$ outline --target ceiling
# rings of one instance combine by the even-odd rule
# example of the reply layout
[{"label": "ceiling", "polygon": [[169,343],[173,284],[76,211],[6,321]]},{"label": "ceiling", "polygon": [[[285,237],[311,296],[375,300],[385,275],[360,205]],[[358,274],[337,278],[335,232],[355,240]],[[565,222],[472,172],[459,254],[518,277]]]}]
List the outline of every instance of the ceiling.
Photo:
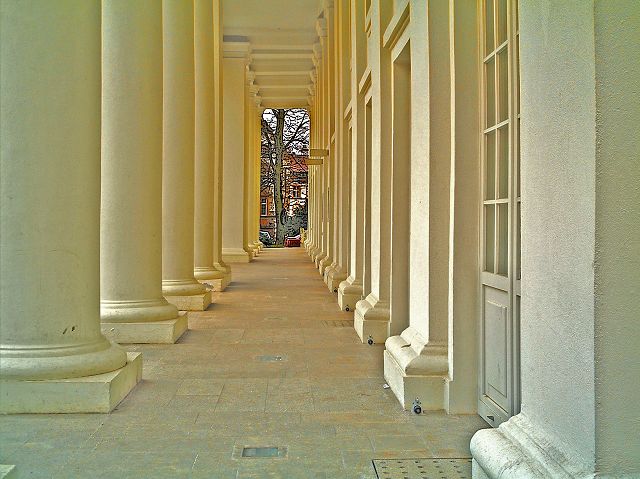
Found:
[{"label": "ceiling", "polygon": [[308,105],[314,67],[313,58],[313,46],[317,41],[316,23],[320,10],[321,0],[222,0],[224,41],[248,41],[250,45],[250,70],[255,73],[254,85],[262,102],[262,106],[267,108],[282,107],[304,107]]}]

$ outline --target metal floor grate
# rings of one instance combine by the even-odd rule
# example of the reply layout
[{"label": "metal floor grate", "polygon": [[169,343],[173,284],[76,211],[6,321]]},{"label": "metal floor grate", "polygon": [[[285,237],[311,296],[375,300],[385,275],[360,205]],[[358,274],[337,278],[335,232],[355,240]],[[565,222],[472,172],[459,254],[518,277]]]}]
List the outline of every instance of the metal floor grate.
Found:
[{"label": "metal floor grate", "polygon": [[471,479],[471,459],[467,458],[456,458],[452,459],[438,458],[413,458],[411,459],[373,459],[373,463],[376,474],[379,479]]},{"label": "metal floor grate", "polygon": [[280,362],[288,360],[286,355],[262,355],[256,357],[257,360],[263,362]]},{"label": "metal floor grate", "polygon": [[267,459],[281,459],[287,457],[288,450],[288,446],[245,446],[235,445],[232,457],[235,459],[256,458],[258,459],[262,458]]}]

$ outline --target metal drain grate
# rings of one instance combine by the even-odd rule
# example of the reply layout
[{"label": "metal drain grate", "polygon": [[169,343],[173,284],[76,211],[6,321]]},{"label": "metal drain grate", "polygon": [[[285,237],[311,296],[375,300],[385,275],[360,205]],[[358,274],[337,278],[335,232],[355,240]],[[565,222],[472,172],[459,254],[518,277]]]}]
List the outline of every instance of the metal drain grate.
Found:
[{"label": "metal drain grate", "polygon": [[235,446],[232,456],[237,459],[240,458],[286,458],[288,449],[287,446]]},{"label": "metal drain grate", "polygon": [[280,362],[285,361],[287,357],[284,355],[263,355],[262,356],[258,356],[255,358],[259,361],[264,362]]},{"label": "metal drain grate", "polygon": [[416,458],[412,459],[374,459],[373,463],[376,474],[379,479],[471,479],[471,459],[467,458],[444,459],[444,458]]}]

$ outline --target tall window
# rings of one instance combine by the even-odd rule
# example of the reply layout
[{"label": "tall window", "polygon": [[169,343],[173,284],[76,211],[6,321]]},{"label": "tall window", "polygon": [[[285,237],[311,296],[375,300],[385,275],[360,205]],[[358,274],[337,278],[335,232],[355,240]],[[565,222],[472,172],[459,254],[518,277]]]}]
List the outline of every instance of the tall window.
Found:
[{"label": "tall window", "polygon": [[481,327],[482,334],[480,392],[480,413],[490,424],[497,425],[519,411],[519,316],[520,294],[520,239],[519,76],[518,57],[519,41],[517,0],[483,0],[481,38],[482,63],[483,69],[481,90],[482,95],[482,224],[481,269],[482,298]]},{"label": "tall window", "polygon": [[261,198],[261,216],[267,216],[267,198]]}]

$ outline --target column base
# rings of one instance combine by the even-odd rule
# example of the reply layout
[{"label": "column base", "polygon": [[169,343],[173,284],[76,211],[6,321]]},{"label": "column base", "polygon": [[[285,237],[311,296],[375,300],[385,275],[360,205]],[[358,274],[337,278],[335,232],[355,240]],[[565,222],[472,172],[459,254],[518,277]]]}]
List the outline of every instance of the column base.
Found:
[{"label": "column base", "polygon": [[16,467],[13,465],[0,465],[0,479],[12,479],[17,478],[17,474]]},{"label": "column base", "polygon": [[448,379],[448,363],[447,344],[429,342],[414,329],[410,327],[403,331],[401,335],[389,337],[385,342],[384,363],[384,377],[404,409],[408,409],[416,398],[420,400],[423,410],[436,410],[445,409],[445,386]]},{"label": "column base", "polygon": [[214,292],[220,292],[224,291],[231,281],[230,280],[231,274],[226,274],[221,278],[208,279],[198,280],[209,289]]},{"label": "column base", "polygon": [[594,470],[586,463],[580,463],[577,455],[556,442],[554,438],[535,426],[521,413],[504,422],[496,429],[482,429],[472,437],[470,447],[473,459],[472,466],[472,477],[476,479],[521,478],[541,479],[551,477],[564,479],[594,477]]},{"label": "column base", "polygon": [[223,249],[222,254],[222,258],[224,262],[233,263],[247,263],[251,262],[252,258],[251,254],[243,249]]},{"label": "column base", "polygon": [[358,301],[362,299],[363,290],[361,284],[355,282],[355,280],[349,277],[345,281],[341,282],[338,288],[338,304],[341,310],[346,311],[355,311],[355,307]]},{"label": "column base", "polygon": [[196,269],[194,272],[194,277],[210,291],[223,291],[230,282],[231,273],[228,267],[229,273],[214,266],[213,267],[204,269]]},{"label": "column base", "polygon": [[121,343],[150,344],[174,344],[184,333],[188,327],[188,319],[186,313],[180,313],[178,317],[169,320],[155,321],[117,323],[101,322],[102,334],[114,342]]},{"label": "column base", "polygon": [[367,298],[361,300],[356,303],[356,308],[354,316],[354,327],[360,338],[363,343],[367,343],[370,338],[376,343],[384,343],[389,336],[390,311],[388,305],[378,300],[370,294]]},{"label": "column base", "polygon": [[206,293],[193,295],[177,295],[165,296],[166,300],[177,307],[181,311],[204,311],[211,303],[211,292],[209,291],[204,292]]},{"label": "column base", "polygon": [[313,259],[317,269],[318,267],[319,269],[319,265],[322,260],[327,257],[326,253],[320,250],[318,250],[318,252],[314,255]]},{"label": "column base", "polygon": [[327,285],[328,289],[334,293],[338,293],[338,288],[342,281],[346,280],[347,276],[343,271],[339,264],[335,266],[335,267],[327,272],[325,270],[325,282]]},{"label": "column base", "polygon": [[34,381],[20,380],[4,380],[0,381],[1,398],[0,403],[0,413],[4,414],[53,413],[107,413],[113,410],[137,384],[141,380],[142,372],[142,354],[137,352],[127,353],[127,363],[121,368],[111,372],[98,375],[67,379],[55,379]]},{"label": "column base", "polygon": [[332,259],[327,255],[319,261],[317,265],[320,274],[324,279],[324,274],[326,269],[331,265],[332,261]]}]

